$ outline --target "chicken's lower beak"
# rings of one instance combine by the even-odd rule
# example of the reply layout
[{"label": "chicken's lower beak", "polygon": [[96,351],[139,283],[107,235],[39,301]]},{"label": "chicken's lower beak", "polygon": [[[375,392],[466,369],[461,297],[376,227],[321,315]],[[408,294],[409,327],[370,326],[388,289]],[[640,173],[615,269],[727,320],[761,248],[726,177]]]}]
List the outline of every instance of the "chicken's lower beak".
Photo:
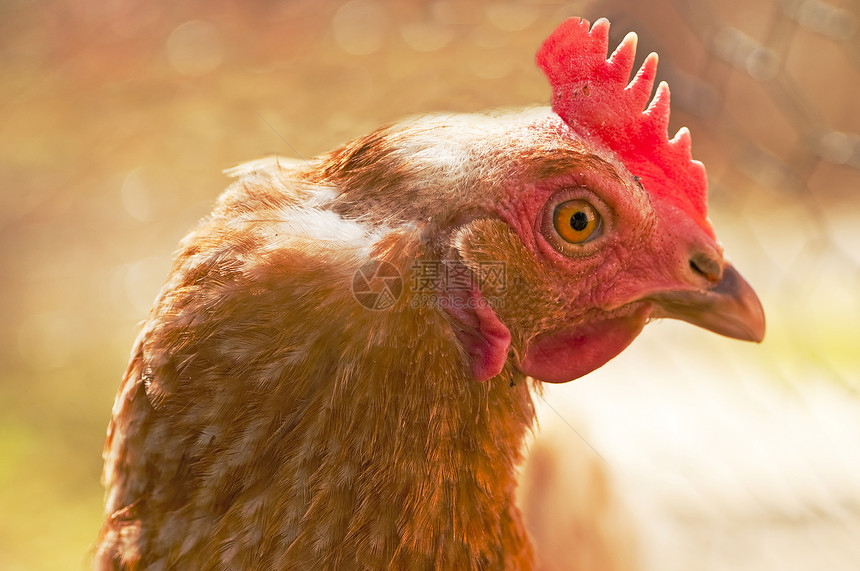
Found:
[{"label": "chicken's lower beak", "polygon": [[679,319],[728,337],[748,341],[761,342],[765,333],[765,317],[762,305],[753,289],[734,267],[727,263],[723,270],[721,279],[711,289],[703,290],[662,292],[647,297],[656,304],[651,316]]}]

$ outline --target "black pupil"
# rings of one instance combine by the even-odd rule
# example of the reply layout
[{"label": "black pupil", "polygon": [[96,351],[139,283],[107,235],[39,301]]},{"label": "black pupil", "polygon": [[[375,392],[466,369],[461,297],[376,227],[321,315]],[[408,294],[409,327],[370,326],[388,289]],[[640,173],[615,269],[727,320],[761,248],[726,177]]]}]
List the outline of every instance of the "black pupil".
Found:
[{"label": "black pupil", "polygon": [[586,213],[582,211],[578,211],[572,215],[570,221],[570,225],[574,230],[578,231],[582,231],[587,227],[589,222],[588,217]]}]

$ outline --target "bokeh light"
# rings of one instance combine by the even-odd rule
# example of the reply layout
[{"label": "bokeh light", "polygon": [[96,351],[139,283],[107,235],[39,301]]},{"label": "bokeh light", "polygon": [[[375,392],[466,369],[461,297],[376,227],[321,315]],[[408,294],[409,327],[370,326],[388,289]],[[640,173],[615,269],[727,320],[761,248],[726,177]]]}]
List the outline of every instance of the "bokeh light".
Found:
[{"label": "bokeh light", "polygon": [[168,59],[175,70],[184,75],[194,76],[203,75],[216,69],[221,63],[223,55],[223,47],[220,33],[215,25],[202,20],[193,20],[179,25],[170,33],[165,46]]}]

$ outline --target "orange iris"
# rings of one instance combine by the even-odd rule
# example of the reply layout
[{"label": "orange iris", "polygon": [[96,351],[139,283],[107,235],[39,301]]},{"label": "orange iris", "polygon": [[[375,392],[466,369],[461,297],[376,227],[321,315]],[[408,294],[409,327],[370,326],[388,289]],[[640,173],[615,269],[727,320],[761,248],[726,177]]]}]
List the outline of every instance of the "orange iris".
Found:
[{"label": "orange iris", "polygon": [[597,236],[602,226],[602,221],[600,215],[594,207],[584,200],[574,199],[562,203],[555,207],[553,215],[554,228],[565,241],[575,244],[581,244],[587,242]]}]

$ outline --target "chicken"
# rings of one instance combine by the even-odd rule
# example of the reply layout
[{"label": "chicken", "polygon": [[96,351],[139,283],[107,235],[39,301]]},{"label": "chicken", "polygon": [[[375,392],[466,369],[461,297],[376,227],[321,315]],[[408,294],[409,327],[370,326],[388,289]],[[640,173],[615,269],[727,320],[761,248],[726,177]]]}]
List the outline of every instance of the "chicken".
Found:
[{"label": "chicken", "polygon": [[530,569],[536,558],[515,503],[516,473],[534,417],[532,394],[544,382],[566,382],[591,372],[621,352],[653,318],[678,318],[730,337],[760,342],[764,332],[764,313],[751,287],[724,258],[706,213],[706,176],[701,164],[692,160],[687,129],[668,140],[669,91],[662,83],[648,107],[658,58],[649,56],[628,87],[637,38],[630,33],[607,61],[608,22],[569,19],[548,38],[536,57],[553,87],[553,107],[475,115],[428,115],[379,129],[311,162],[264,159],[233,170],[240,177],[220,198],[211,216],[183,240],[168,280],[138,338],[116,400],[105,446],[106,519],[97,545],[97,568],[352,569]]}]

